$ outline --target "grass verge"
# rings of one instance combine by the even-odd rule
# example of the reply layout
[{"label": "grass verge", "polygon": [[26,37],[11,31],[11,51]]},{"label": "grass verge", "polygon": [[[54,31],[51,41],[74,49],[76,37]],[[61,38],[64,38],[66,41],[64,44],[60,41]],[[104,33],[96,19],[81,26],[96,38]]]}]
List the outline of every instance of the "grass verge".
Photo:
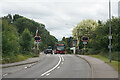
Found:
[{"label": "grass verge", "polygon": [[120,67],[119,65],[120,63],[119,61],[112,60],[112,62],[110,63],[108,58],[105,57],[100,55],[87,55],[89,56],[97,58],[102,60],[106,63],[113,67],[114,69],[118,71],[119,75],[120,73],[120,69],[119,71]]},{"label": "grass verge", "polygon": [[26,60],[29,58],[38,57],[39,55],[34,54],[34,55],[31,53],[27,53],[25,54],[21,54],[9,56],[4,57],[2,61],[0,59],[0,64],[12,63]]}]

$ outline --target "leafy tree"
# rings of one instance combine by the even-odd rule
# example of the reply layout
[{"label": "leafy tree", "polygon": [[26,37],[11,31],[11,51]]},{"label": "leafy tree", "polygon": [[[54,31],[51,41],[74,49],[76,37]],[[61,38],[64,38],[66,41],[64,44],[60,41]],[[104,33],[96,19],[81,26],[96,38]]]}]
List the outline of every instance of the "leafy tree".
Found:
[{"label": "leafy tree", "polygon": [[[109,34],[109,20],[107,20],[107,21],[103,23],[102,21],[98,20],[98,23],[95,22],[97,21],[89,20],[84,20],[76,25],[78,26],[74,28],[72,32],[75,39],[77,35],[76,34],[78,29],[80,34],[78,36],[80,37],[84,35],[88,35],[90,38],[88,44],[87,43],[88,52],[90,51],[91,53],[89,54],[97,54],[102,53],[104,54],[101,54],[105,56],[105,54],[107,58],[108,56],[107,52],[108,53],[109,38],[108,40]],[[115,53],[119,53],[120,49],[119,51],[120,45],[119,41],[120,37],[120,18],[112,17],[111,22],[112,39],[112,47],[113,45],[112,52],[113,52],[112,57],[113,58],[117,60],[116,56],[118,55]],[[81,40],[80,39],[80,44],[78,45],[82,46],[79,48],[81,49],[83,45]]]},{"label": "leafy tree", "polygon": [[[3,35],[2,35],[4,39],[4,41],[2,43],[6,45],[7,45],[7,50],[5,45],[4,47],[3,45],[4,50],[3,48],[3,52],[7,55],[10,53],[13,53],[13,56],[15,51],[16,52],[15,50],[18,50],[16,51],[18,52],[14,54],[20,53],[25,53],[29,51],[30,53],[30,51],[33,46],[34,41],[34,37],[36,34],[36,30],[38,26],[38,36],[41,36],[42,38],[40,45],[41,51],[45,48],[48,46],[52,46],[53,49],[54,47],[54,46],[58,41],[54,36],[50,35],[49,31],[47,31],[47,28],[46,30],[45,25],[34,21],[34,20],[29,19],[19,15],[20,14],[17,14],[13,15],[13,18],[11,14],[8,14],[8,15],[1,18],[0,19],[2,19],[3,23],[2,25],[3,27],[3,33],[2,31]],[[12,43],[11,40],[7,41],[7,40],[10,36],[10,38],[14,37],[16,41],[15,40],[15,44],[9,45]],[[9,46],[12,46],[13,45],[17,45],[18,46],[13,49]],[[5,36],[7,37],[4,37]],[[42,48],[43,46],[43,49]]]},{"label": "leafy tree", "polygon": [[54,47],[54,46],[57,41],[57,40],[54,36],[50,35],[50,33],[45,29],[45,25],[43,24],[38,23],[34,21],[18,15],[14,15],[17,17],[14,22],[14,25],[16,25],[19,33],[20,35],[24,30],[26,27],[32,34],[34,37],[36,34],[36,30],[38,26],[38,36],[39,36],[43,37],[41,39],[43,40],[41,40],[43,44],[48,46],[52,46],[53,49]]},{"label": "leafy tree", "polygon": [[22,34],[20,38],[20,42],[22,54],[23,53],[31,51],[33,41],[32,40],[32,35],[31,35],[29,30],[27,29],[25,29]]},{"label": "leafy tree", "polygon": [[24,17],[22,16],[21,16],[17,14],[16,13],[13,17],[13,22],[20,18]]},{"label": "leafy tree", "polygon": [[4,19],[8,21],[8,24],[11,24],[13,21],[12,16],[13,15],[9,14],[8,15],[3,17],[2,19]]},{"label": "leafy tree", "polygon": [[15,25],[9,25],[7,20],[3,20],[2,23],[2,45],[3,43],[2,48],[3,57],[8,56],[12,54],[17,55],[19,52],[19,46],[20,48],[18,41],[18,35],[17,31],[14,26]]},{"label": "leafy tree", "polygon": [[95,31],[95,27],[98,25],[96,21],[89,19],[85,20],[81,21],[83,22],[78,23],[76,27],[74,28],[72,32],[73,32],[73,36],[76,38],[77,35],[76,34],[77,32],[78,36],[85,36],[87,36],[85,35],[90,36],[91,36],[93,31],[94,29]]},{"label": "leafy tree", "polygon": [[63,36],[62,41],[66,42],[66,38],[64,37]]}]

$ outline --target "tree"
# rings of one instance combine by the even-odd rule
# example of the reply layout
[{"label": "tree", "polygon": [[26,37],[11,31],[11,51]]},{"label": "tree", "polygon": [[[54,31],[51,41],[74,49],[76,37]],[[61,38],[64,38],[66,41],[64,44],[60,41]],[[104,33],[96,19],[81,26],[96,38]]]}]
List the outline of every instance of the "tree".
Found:
[{"label": "tree", "polygon": [[33,41],[32,40],[32,35],[31,35],[29,30],[27,29],[25,29],[22,34],[20,38],[20,42],[22,53],[29,52],[31,50]]},{"label": "tree", "polygon": [[9,14],[6,16],[2,17],[2,19],[4,19],[8,21],[8,24],[11,24],[13,21],[12,16],[13,15]]},{"label": "tree", "polygon": [[[91,41],[93,36],[94,36],[93,32],[94,34],[95,29],[98,25],[98,23],[96,21],[90,19],[84,20],[83,21],[78,23],[77,26],[73,28],[72,33],[73,36],[76,40],[78,36],[78,38],[80,43],[79,44],[81,50],[83,48],[83,44],[81,40],[81,37],[84,36],[89,36],[89,38],[90,40],[88,41]],[[90,47],[90,44],[88,44],[87,47]]]},{"label": "tree", "polygon": [[[54,36],[50,35],[50,32],[46,30],[48,29],[45,28],[45,25],[41,23],[36,22],[33,20],[31,20],[25,17],[18,15],[20,14],[17,14],[13,15],[13,20],[12,18],[13,23],[9,23],[15,25],[14,27],[16,28],[18,33],[19,33],[19,36],[21,36],[23,32],[26,28],[28,29],[32,36],[35,36],[36,34],[36,30],[38,26],[38,36],[41,36],[42,37],[41,40],[44,45],[42,46],[45,47],[47,46],[45,45],[49,46],[53,46],[51,47],[54,48],[55,43],[58,42],[56,38]],[[4,19],[8,21],[10,17],[11,20],[12,16],[11,17],[5,16],[1,19]],[[20,45],[21,47],[22,49],[22,45]],[[32,38],[33,40],[33,37]]]},{"label": "tree", "polygon": [[13,55],[13,54],[16,55],[19,53],[19,46],[20,48],[18,40],[18,35],[17,31],[14,26],[15,25],[8,24],[8,21],[7,20],[3,20],[2,23],[2,45],[3,43],[2,47],[2,51],[3,55],[2,54],[3,57]]},{"label": "tree", "polygon": [[90,36],[91,36],[93,31],[94,29],[95,31],[95,27],[98,26],[97,22],[93,20],[89,19],[85,20],[81,21],[83,22],[78,23],[76,27],[74,28],[72,32],[73,32],[73,36],[76,38],[77,35],[75,34],[78,33],[78,36],[87,36],[85,35]]},{"label": "tree", "polygon": [[15,14],[13,17],[13,22],[20,18],[24,17],[19,15],[20,14]]},{"label": "tree", "polygon": [[66,42],[66,38],[64,37],[63,36],[62,41]]}]

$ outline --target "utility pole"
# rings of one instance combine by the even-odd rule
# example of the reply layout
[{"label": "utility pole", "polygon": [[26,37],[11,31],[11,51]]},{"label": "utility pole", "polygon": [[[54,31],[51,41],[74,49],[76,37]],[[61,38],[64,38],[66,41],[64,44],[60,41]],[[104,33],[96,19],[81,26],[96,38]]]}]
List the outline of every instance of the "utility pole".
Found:
[{"label": "utility pole", "polygon": [[111,62],[111,47],[112,49],[111,42],[112,38],[111,33],[111,1],[109,0],[109,47],[108,45],[109,50],[109,54],[110,64]]},{"label": "utility pole", "polygon": [[120,19],[120,0],[118,3],[118,16]]}]

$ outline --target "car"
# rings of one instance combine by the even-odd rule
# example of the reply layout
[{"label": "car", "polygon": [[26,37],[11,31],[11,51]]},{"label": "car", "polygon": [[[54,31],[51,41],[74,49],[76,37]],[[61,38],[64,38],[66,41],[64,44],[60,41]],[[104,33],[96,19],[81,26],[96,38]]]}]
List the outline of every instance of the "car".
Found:
[{"label": "car", "polygon": [[47,54],[47,49],[46,50],[45,48],[44,53]]},{"label": "car", "polygon": [[48,46],[48,49],[44,50],[45,55],[46,54],[50,54],[48,53],[53,54],[53,52],[51,46]]}]

